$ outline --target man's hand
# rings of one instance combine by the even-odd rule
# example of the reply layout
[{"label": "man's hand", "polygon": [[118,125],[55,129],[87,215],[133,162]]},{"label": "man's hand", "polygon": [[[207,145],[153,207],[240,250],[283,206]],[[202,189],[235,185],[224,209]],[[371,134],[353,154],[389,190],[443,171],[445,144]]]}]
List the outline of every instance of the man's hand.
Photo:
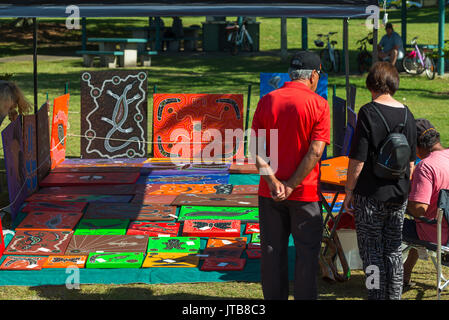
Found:
[{"label": "man's hand", "polygon": [[346,195],[343,203],[343,207],[346,212],[352,215],[353,215],[355,211],[353,205],[353,195],[352,191],[346,191]]},{"label": "man's hand", "polygon": [[295,189],[295,188],[289,185],[288,182],[284,181],[281,182],[283,183],[285,190],[285,199],[287,200]]},{"label": "man's hand", "polygon": [[276,201],[282,201],[286,199],[285,196],[285,188],[284,184],[279,181],[278,179],[274,178],[268,182],[268,184],[272,198]]}]

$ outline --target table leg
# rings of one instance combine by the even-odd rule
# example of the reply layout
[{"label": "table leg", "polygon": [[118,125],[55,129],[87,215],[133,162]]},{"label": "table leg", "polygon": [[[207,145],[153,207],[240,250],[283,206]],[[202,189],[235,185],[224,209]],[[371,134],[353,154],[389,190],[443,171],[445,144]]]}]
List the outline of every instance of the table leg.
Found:
[{"label": "table leg", "polygon": [[[101,66],[111,68],[115,68],[116,66],[116,56],[112,55],[100,55],[100,60]],[[116,44],[107,42],[108,43],[101,42],[100,44],[99,42],[99,47],[100,51],[115,51],[115,45]]]},{"label": "table leg", "polygon": [[136,67],[137,65],[137,58],[138,44],[132,43],[126,43],[128,44],[124,44],[123,49],[124,55],[120,57],[119,62],[120,60],[120,66],[125,67]]}]

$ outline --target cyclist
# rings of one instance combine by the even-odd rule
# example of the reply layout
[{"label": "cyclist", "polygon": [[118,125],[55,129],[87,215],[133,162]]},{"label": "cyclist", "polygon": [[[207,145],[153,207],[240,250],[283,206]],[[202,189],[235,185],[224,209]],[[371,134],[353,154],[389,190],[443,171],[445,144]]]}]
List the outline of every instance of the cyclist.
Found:
[{"label": "cyclist", "polygon": [[382,38],[377,47],[378,51],[378,56],[380,60],[385,61],[390,61],[394,66],[397,60],[402,60],[405,54],[404,51],[403,43],[402,39],[397,32],[394,31],[391,23],[386,23],[386,34]]}]

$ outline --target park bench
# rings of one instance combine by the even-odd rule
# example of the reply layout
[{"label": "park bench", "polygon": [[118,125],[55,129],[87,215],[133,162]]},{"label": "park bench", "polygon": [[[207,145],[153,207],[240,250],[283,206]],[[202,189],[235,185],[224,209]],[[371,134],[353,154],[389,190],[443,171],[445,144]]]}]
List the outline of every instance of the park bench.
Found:
[{"label": "park bench", "polygon": [[151,66],[151,56],[156,55],[159,53],[156,51],[152,51],[144,50],[142,51],[138,51],[138,54],[139,60],[142,66],[149,67]]},{"label": "park bench", "polygon": [[118,56],[122,56],[124,55],[123,51],[105,51],[85,50],[76,51],[76,54],[84,56],[83,57],[83,66],[88,67],[93,67],[93,62],[95,57],[98,56],[103,56],[102,63],[103,64],[109,68],[115,68],[117,62],[117,58]]}]

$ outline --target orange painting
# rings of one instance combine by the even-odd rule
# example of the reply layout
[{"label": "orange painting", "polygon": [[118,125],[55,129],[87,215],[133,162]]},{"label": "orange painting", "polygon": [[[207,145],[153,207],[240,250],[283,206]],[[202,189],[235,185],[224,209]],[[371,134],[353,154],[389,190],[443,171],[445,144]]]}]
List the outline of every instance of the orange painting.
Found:
[{"label": "orange painting", "polygon": [[62,255],[57,255],[53,256],[49,256],[45,263],[44,262],[43,268],[66,268],[71,266],[75,266],[79,268],[84,268],[87,258],[87,256],[81,256],[83,255],[78,256]]},{"label": "orange painting", "polygon": [[347,176],[347,171],[349,160],[348,156],[340,156],[342,157],[337,157],[329,159],[323,160],[321,163],[321,182],[340,186],[344,186],[346,184]]},{"label": "orange painting", "polygon": [[62,163],[65,159],[66,148],[67,140],[66,138],[67,134],[68,116],[68,111],[70,94],[65,94],[65,95],[58,97],[54,99],[53,116],[51,134],[50,152],[51,158],[51,169],[54,169],[58,164]]},{"label": "orange painting", "polygon": [[232,248],[245,248],[246,246],[247,238],[245,237],[210,237],[207,242],[207,244],[206,248],[227,248],[225,249]]}]

